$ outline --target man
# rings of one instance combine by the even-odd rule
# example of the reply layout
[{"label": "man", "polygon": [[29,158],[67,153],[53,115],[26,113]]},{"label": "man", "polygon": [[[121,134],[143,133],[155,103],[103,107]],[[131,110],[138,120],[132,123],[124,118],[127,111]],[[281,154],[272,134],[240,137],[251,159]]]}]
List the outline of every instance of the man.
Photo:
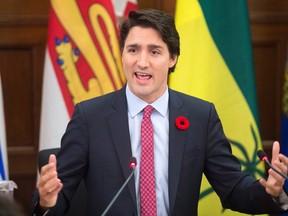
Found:
[{"label": "man", "polygon": [[[72,195],[81,180],[85,179],[87,190],[87,215],[99,215],[103,212],[119,189],[128,177],[131,171],[128,166],[130,157],[136,156],[138,163],[134,178],[125,189],[109,211],[108,215],[139,215],[143,216],[164,215],[197,215],[197,210],[202,173],[204,173],[219,196],[224,207],[237,211],[254,214],[265,213],[275,213],[286,209],[285,204],[286,195],[283,190],[284,179],[272,170],[269,170],[269,179],[257,181],[241,171],[239,162],[231,153],[231,147],[223,132],[222,126],[213,104],[204,101],[172,90],[167,87],[168,74],[174,71],[180,51],[179,36],[175,28],[173,18],[157,10],[142,10],[130,12],[128,19],[122,23],[120,34],[120,44],[124,71],[128,84],[121,90],[77,104],[73,116],[62,139],[60,152],[57,156],[51,155],[48,164],[42,168],[40,178],[37,184],[38,189],[33,196],[34,209],[39,215],[44,212],[48,215],[61,215],[67,210]],[[273,146],[272,164],[283,173],[287,174],[288,159],[279,153],[279,145],[276,141]],[[150,132],[145,132],[146,128],[151,128],[151,121],[153,125],[152,142],[149,137]],[[153,170],[154,175],[147,174],[146,166]],[[145,148],[148,139],[154,147]],[[145,161],[146,153],[151,155]],[[152,113],[146,114],[148,107]],[[146,126],[141,126],[145,120]]]}]

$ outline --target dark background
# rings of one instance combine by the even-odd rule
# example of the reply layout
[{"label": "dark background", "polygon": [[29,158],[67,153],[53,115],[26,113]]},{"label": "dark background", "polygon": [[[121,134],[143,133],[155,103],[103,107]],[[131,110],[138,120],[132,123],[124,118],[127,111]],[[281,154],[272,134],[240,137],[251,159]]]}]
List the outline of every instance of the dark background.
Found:
[{"label": "dark background", "polygon": [[[41,100],[44,57],[47,35],[49,0],[0,0],[0,68],[4,98],[8,152],[10,178],[16,182],[19,188],[15,192],[15,200],[21,204],[27,216],[30,210],[31,195],[36,183],[37,155],[38,150]],[[270,153],[272,141],[280,138],[280,119],[282,107],[282,87],[284,80],[284,69],[287,52],[288,32],[288,0],[273,1],[269,0],[248,0],[254,55],[260,123],[260,130],[265,150]],[[160,9],[174,16],[175,0],[137,0],[140,8],[148,7]]]}]

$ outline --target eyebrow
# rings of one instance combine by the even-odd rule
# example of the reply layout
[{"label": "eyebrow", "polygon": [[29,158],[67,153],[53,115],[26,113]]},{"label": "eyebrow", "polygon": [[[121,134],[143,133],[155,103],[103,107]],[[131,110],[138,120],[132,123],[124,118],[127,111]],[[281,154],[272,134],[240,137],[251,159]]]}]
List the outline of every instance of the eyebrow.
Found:
[{"label": "eyebrow", "polygon": [[153,45],[149,45],[147,46],[151,49],[163,49],[163,46],[157,45],[151,44]]},{"label": "eyebrow", "polygon": [[[148,45],[148,48],[151,49],[163,49],[163,46],[158,45],[154,44],[152,44]],[[132,48],[130,47],[134,48],[139,47],[141,46],[137,44],[128,44],[127,47]]]}]

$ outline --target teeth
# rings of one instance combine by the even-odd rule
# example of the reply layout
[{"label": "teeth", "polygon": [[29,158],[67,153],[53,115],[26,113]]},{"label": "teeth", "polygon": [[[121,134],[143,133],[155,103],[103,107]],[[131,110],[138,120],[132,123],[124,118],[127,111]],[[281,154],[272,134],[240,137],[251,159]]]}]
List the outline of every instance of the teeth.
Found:
[{"label": "teeth", "polygon": [[139,76],[151,76],[149,74],[137,72],[136,74]]}]

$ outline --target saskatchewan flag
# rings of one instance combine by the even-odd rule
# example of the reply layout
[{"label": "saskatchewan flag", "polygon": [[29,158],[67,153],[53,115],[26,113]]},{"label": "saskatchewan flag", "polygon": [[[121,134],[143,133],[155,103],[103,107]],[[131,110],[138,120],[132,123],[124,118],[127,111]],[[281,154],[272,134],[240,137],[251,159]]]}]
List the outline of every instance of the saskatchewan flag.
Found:
[{"label": "saskatchewan flag", "polygon": [[[170,75],[169,86],[174,89],[209,101],[214,103],[223,125],[225,133],[229,140],[232,146],[233,154],[237,156],[242,165],[242,170],[251,174],[256,178],[264,177],[264,166],[257,158],[256,154],[257,150],[261,148],[261,140],[258,127],[257,106],[250,33],[248,12],[246,0],[177,0],[176,9],[175,22],[180,35],[181,53],[175,72]],[[209,184],[207,180],[203,178],[198,212],[200,216],[215,215],[244,215],[239,213],[228,210],[222,208],[220,200]]]}]

